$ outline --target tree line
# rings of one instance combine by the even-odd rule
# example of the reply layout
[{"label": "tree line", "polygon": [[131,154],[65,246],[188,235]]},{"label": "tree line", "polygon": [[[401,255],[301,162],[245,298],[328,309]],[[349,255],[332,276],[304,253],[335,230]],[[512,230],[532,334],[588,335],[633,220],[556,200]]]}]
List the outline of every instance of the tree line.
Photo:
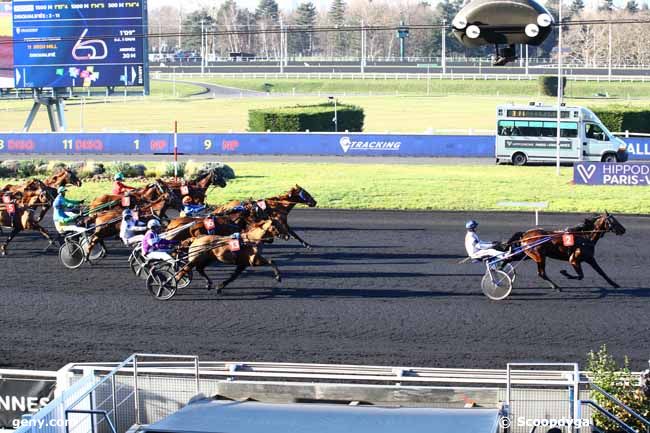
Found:
[{"label": "tree line", "polygon": [[[319,10],[311,1],[305,1],[293,10],[282,10],[276,0],[260,0],[255,10],[240,7],[235,0],[226,0],[215,6],[206,6],[185,14],[180,7],[166,6],[150,11],[149,18],[150,46],[154,52],[162,51],[169,52],[181,50],[199,53],[202,46],[206,46],[206,53],[225,59],[232,53],[246,53],[265,58],[279,58],[281,51],[281,36],[276,30],[282,27],[288,29],[287,38],[288,54],[290,58],[359,58],[361,51],[361,25],[393,28],[403,23],[407,26],[435,26],[450,22],[463,5],[463,0],[442,0],[436,3],[419,0],[333,0],[327,10]],[[585,25],[564,25],[566,47],[563,51],[570,61],[592,65],[602,65],[609,57],[609,25]],[[612,24],[612,55],[614,64],[631,63],[648,63],[649,24]],[[617,9],[611,0],[603,0],[598,10],[586,10],[583,0],[573,0],[563,3],[563,22],[581,20],[634,18],[650,20],[648,4],[629,0],[625,8]],[[411,29],[404,51],[407,57],[434,58],[441,56],[442,32],[440,28]],[[394,30],[368,30],[366,34],[368,60],[399,57],[399,40]],[[448,57],[487,57],[493,53],[493,47],[467,49],[452,36],[451,27],[446,27],[446,52]],[[529,57],[553,57],[557,39],[556,30],[540,47],[529,47]],[[559,4],[558,0],[547,0],[546,5],[557,19]],[[355,31],[313,31],[319,28],[355,28]],[[207,35],[202,43],[202,30]]]}]

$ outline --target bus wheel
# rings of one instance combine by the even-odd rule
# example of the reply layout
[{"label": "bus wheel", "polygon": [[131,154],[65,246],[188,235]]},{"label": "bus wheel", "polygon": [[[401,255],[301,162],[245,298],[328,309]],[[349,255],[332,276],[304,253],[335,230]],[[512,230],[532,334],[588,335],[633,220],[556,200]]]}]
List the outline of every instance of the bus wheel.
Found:
[{"label": "bus wheel", "polygon": [[618,160],[615,154],[609,153],[606,154],[602,156],[602,162],[609,163],[613,163],[618,162]]},{"label": "bus wheel", "polygon": [[520,152],[516,152],[512,157],[512,159],[513,165],[518,166],[522,166],[526,165],[527,161],[527,158],[525,154]]}]

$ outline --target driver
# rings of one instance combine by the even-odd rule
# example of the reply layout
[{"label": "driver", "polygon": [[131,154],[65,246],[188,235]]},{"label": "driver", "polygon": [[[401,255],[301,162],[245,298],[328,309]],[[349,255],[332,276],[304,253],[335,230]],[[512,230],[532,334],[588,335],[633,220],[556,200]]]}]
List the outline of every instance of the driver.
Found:
[{"label": "driver", "polygon": [[75,200],[67,199],[65,196],[67,190],[64,186],[60,186],[57,191],[58,194],[53,203],[54,212],[53,213],[53,218],[56,230],[60,233],[69,232],[82,232],[86,230],[85,228],[77,226],[73,223],[81,216],[77,213],[72,211],[85,201],[83,200]]},{"label": "driver", "polygon": [[473,220],[469,220],[465,225],[467,232],[465,238],[465,247],[469,257],[476,260],[481,260],[487,258],[492,258],[502,254],[504,252],[494,249],[496,243],[492,242],[482,242],[475,231],[479,224]]},{"label": "driver", "polygon": [[170,254],[172,246],[176,244],[176,242],[167,240],[160,237],[161,225],[159,221],[155,219],[151,219],[147,224],[148,231],[146,233],[142,241],[142,252],[144,257],[149,260],[153,260],[172,261],[173,259]]},{"label": "driver", "polygon": [[132,246],[142,241],[145,236],[141,233],[146,232],[147,228],[143,221],[134,220],[131,209],[125,209],[122,214],[122,220],[120,228],[120,238],[126,246]]},{"label": "driver", "polygon": [[183,206],[182,213],[181,217],[185,216],[188,217],[192,217],[196,215],[207,208],[205,205],[195,204],[190,196],[185,196],[182,201]]},{"label": "driver", "polygon": [[112,192],[113,195],[124,195],[128,191],[135,190],[136,188],[127,185],[123,183],[124,179],[123,173],[119,172],[115,174]]}]

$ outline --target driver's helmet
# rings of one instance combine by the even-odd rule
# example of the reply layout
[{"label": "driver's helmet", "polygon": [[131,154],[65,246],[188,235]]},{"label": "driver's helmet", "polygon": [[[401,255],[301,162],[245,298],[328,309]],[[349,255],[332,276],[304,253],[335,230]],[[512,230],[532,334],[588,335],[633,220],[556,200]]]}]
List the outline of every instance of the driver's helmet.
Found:
[{"label": "driver's helmet", "polygon": [[129,209],[125,209],[122,213],[122,217],[125,219],[133,218],[132,217],[132,211]]},{"label": "driver's helmet", "polygon": [[477,228],[479,224],[474,220],[469,220],[465,225],[466,229],[471,230],[473,230]]},{"label": "driver's helmet", "polygon": [[121,172],[119,172],[115,174],[114,179],[116,181],[120,181],[124,180],[124,174]]},{"label": "driver's helmet", "polygon": [[147,224],[147,228],[151,230],[153,230],[157,228],[160,228],[161,226],[159,221],[155,219],[151,219]]},{"label": "driver's helmet", "polygon": [[185,196],[182,200],[182,204],[184,205],[188,205],[192,203],[192,198],[189,196]]},{"label": "driver's helmet", "polygon": [[58,194],[62,194],[66,192],[68,190],[64,187],[66,186],[60,186],[57,190],[57,192]]}]

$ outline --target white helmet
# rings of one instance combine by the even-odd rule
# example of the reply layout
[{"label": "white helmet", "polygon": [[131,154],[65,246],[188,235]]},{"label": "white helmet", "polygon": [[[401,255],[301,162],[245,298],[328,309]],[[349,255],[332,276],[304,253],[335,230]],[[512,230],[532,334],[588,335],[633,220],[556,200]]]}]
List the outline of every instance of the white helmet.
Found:
[{"label": "white helmet", "polygon": [[150,229],[158,228],[161,226],[159,221],[155,219],[151,219],[147,224],[147,228]]}]

